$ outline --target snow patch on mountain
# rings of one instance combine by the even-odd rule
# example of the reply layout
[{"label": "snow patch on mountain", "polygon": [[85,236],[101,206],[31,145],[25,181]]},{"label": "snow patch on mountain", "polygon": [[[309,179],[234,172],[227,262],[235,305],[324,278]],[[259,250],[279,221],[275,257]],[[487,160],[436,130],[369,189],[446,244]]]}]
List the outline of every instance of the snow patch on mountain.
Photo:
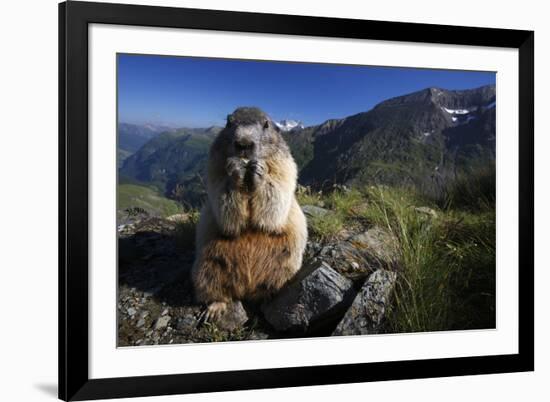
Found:
[{"label": "snow patch on mountain", "polygon": [[462,115],[470,113],[469,110],[465,109],[450,109],[443,107],[441,108],[447,112],[447,113],[452,114]]},{"label": "snow patch on mountain", "polygon": [[292,120],[282,120],[278,122],[274,122],[277,127],[282,131],[289,131],[293,130],[302,129],[304,128],[304,126],[300,121]]}]

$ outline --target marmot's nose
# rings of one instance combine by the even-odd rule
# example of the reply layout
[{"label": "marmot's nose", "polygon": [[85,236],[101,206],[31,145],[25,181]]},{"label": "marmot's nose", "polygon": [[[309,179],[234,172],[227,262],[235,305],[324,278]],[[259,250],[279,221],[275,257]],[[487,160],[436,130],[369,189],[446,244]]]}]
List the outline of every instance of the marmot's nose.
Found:
[{"label": "marmot's nose", "polygon": [[254,148],[254,144],[252,141],[245,139],[235,140],[235,148],[239,151],[249,151],[253,149]]}]

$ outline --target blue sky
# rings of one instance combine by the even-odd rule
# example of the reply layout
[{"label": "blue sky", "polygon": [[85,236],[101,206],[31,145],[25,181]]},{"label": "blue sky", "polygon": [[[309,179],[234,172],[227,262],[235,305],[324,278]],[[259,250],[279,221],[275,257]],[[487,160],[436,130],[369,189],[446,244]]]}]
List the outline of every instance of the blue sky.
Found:
[{"label": "blue sky", "polygon": [[430,87],[439,87],[447,89],[465,89],[495,83],[496,73],[382,67],[255,61],[120,54],[118,58],[118,87],[119,121],[133,123],[155,123],[183,127],[206,127],[214,125],[224,125],[226,116],[239,106],[259,106],[275,120],[288,119],[300,120],[306,125],[318,124],[330,118],[339,118],[369,110],[382,100]]}]

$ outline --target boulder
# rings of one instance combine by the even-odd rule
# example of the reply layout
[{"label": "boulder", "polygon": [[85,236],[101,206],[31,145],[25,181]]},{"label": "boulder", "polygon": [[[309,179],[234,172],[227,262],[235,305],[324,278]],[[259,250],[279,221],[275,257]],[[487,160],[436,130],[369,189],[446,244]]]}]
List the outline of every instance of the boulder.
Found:
[{"label": "boulder", "polygon": [[179,214],[174,214],[169,216],[165,218],[167,221],[174,222],[185,222],[189,220],[189,214],[185,213],[177,213]]},{"label": "boulder", "polygon": [[322,217],[332,213],[331,211],[317,206],[311,205],[305,205],[301,207],[306,217],[311,218]]},{"label": "boulder", "polygon": [[227,309],[220,318],[217,319],[215,323],[218,328],[228,331],[232,331],[243,326],[247,322],[249,318],[241,302],[237,301],[230,304]]},{"label": "boulder", "polygon": [[166,315],[159,317],[156,321],[154,327],[155,330],[160,330],[166,328],[171,319],[172,318],[168,315]]},{"label": "boulder", "polygon": [[396,239],[388,231],[381,228],[382,227],[375,226],[364,232],[353,236],[347,240],[360,251],[370,256],[371,262],[377,261],[382,264],[390,265],[394,265],[398,259],[398,251]]},{"label": "boulder", "polygon": [[334,331],[332,335],[359,335],[374,334],[378,332],[385,316],[386,308],[390,301],[392,292],[395,286],[396,278],[396,273],[386,270],[380,269],[371,274],[355,298],[352,304]]},{"label": "boulder", "polygon": [[308,267],[293,281],[289,284],[273,299],[262,306],[262,310],[267,321],[278,331],[291,331],[304,333],[328,324],[338,318],[346,310],[354,295],[353,285],[351,281],[338,273],[326,263],[322,263]]},{"label": "boulder", "polygon": [[311,260],[316,263],[324,262],[338,272],[353,280],[357,279],[362,281],[375,270],[383,268],[395,268],[398,260],[398,251],[397,244],[394,237],[385,230],[379,227],[374,227],[366,231],[352,236],[345,240],[338,242],[324,245],[316,254],[311,257]]}]

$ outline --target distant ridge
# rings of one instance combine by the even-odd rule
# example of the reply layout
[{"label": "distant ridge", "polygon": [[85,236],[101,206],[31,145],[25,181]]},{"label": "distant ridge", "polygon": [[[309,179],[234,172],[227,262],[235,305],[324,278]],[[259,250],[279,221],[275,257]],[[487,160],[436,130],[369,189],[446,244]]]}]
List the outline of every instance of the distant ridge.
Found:
[{"label": "distant ridge", "polygon": [[[335,184],[404,183],[417,184],[426,180],[436,180],[443,181],[458,168],[464,168],[474,163],[489,163],[494,160],[496,131],[495,116],[496,89],[494,84],[465,90],[449,90],[433,87],[383,101],[370,110],[340,119],[332,119],[318,125],[305,127],[299,122],[288,120],[276,122],[289,145],[300,170],[299,180],[302,184],[320,187]],[[135,153],[128,157],[120,169],[121,178],[154,185],[166,195],[172,196],[177,187],[188,195],[202,186],[208,149],[221,126],[200,129],[181,128],[154,134],[144,134],[149,137]]]}]

